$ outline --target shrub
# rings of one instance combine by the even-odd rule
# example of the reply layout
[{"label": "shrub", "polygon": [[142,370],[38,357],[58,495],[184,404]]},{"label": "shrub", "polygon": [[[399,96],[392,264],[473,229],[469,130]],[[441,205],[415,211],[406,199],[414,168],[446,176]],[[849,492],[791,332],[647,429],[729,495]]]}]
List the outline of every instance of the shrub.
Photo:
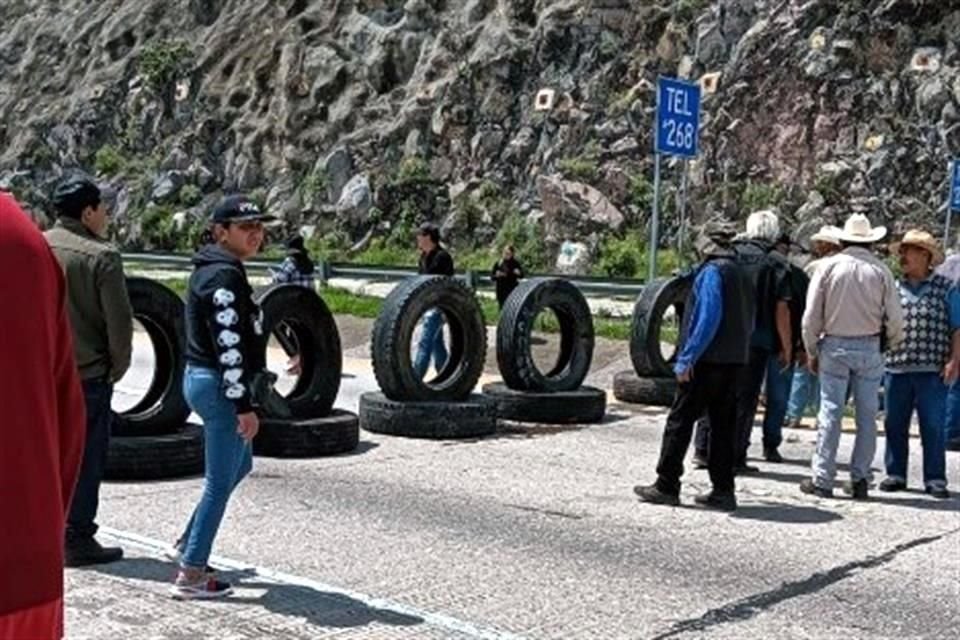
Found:
[{"label": "shrub", "polygon": [[570,158],[564,158],[558,161],[557,167],[564,176],[568,179],[586,182],[592,182],[596,180],[598,168],[596,159],[582,155]]},{"label": "shrub", "polygon": [[193,55],[189,45],[183,41],[162,41],[144,47],[140,54],[138,64],[140,73],[144,75],[148,83],[157,91],[163,91],[168,88],[173,81],[189,70],[192,65]]},{"label": "shrub", "polygon": [[182,187],[179,193],[179,201],[183,206],[191,207],[200,203],[202,199],[202,193],[199,187],[193,184],[187,184]]},{"label": "shrub", "polygon": [[94,160],[94,166],[97,173],[109,177],[116,175],[122,172],[126,163],[122,154],[118,148],[110,145],[105,145],[96,152]]},{"label": "shrub", "polygon": [[395,179],[395,184],[404,184],[424,182],[429,180],[430,176],[429,166],[425,160],[419,157],[409,157],[401,161],[396,174]]}]

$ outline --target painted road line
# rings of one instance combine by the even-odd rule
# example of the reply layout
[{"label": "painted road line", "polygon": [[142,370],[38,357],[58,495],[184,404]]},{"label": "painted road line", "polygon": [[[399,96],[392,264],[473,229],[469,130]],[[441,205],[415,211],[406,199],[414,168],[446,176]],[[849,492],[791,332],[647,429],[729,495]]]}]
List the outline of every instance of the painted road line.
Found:
[{"label": "painted road line", "polygon": [[[375,597],[348,589],[331,585],[307,578],[219,556],[212,556],[209,563],[215,567],[234,571],[253,572],[256,576],[279,583],[309,588],[322,594],[332,594],[341,595],[358,601],[369,607],[421,619],[426,624],[473,638],[488,640],[522,640],[521,636],[490,627],[482,627],[466,621],[439,613],[433,613],[386,599]],[[131,532],[100,526],[99,533],[110,537],[128,546],[162,557],[170,544]]]}]

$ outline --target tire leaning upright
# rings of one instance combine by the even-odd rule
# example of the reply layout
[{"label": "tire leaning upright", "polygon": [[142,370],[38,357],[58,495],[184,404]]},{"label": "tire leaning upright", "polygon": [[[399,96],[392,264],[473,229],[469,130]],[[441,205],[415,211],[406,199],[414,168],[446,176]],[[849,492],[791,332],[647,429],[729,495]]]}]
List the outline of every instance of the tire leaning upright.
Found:
[{"label": "tire leaning upright", "polygon": [[676,277],[656,280],[644,288],[635,305],[632,321],[630,345],[630,355],[635,372],[641,377],[673,377],[672,365],[676,355],[665,358],[661,346],[661,332],[665,315],[670,307],[675,307],[677,320],[682,319],[684,306],[692,286],[692,278],[688,274]]}]

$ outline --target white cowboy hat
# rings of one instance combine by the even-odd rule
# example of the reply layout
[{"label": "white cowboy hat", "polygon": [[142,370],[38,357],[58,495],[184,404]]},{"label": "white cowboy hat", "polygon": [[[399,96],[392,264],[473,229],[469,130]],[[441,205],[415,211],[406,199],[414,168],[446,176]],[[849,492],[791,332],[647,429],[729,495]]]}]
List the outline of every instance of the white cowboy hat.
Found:
[{"label": "white cowboy hat", "polygon": [[929,252],[931,256],[931,265],[934,267],[938,266],[944,262],[945,257],[938,241],[928,232],[921,230],[914,229],[906,232],[900,242],[895,242],[890,245],[890,252],[897,254],[902,246],[914,246]]},{"label": "white cowboy hat", "polygon": [[875,243],[884,238],[887,233],[886,227],[873,227],[869,219],[864,214],[853,214],[846,221],[843,227],[836,236],[842,242],[865,244]]},{"label": "white cowboy hat", "polygon": [[823,225],[817,233],[813,234],[810,238],[810,242],[822,242],[837,245],[841,244],[838,234],[843,233],[841,229],[833,225]]}]

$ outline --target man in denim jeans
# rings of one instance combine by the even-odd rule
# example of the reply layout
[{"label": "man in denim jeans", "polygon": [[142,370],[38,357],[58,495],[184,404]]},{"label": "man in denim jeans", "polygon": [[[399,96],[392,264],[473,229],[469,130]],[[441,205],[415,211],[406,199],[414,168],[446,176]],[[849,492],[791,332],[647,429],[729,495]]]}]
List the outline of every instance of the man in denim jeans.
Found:
[{"label": "man in denim jeans", "polygon": [[948,384],[956,380],[960,361],[960,291],[945,277],[932,273],[933,267],[943,261],[943,254],[936,239],[928,232],[910,229],[901,241],[891,246],[891,252],[899,255],[903,276],[897,283],[905,318],[905,340],[901,347],[887,354],[885,385],[886,478],[878,487],[883,491],[898,491],[906,489],[910,421],[915,409],[918,415],[923,455],[923,478],[926,492],[939,499],[950,498],[946,486],[945,436],[944,427]]},{"label": "man in denim jeans", "polygon": [[[424,316],[419,340],[413,366],[416,375],[421,379],[426,373],[432,356],[437,371],[442,369],[447,360],[448,356],[443,339],[443,329],[444,319],[441,309],[434,308],[429,310]],[[416,237],[418,248],[421,254],[419,262],[419,273],[425,275],[440,275],[453,277],[454,273],[454,264],[451,256],[440,244],[440,235],[438,227],[431,223],[424,223],[418,229]]]},{"label": "man in denim jeans", "polygon": [[820,374],[821,392],[817,444],[812,463],[812,478],[802,480],[800,487],[802,492],[823,497],[832,497],[832,487],[836,472],[836,457],[847,390],[851,389],[855,404],[856,436],[851,462],[851,493],[855,499],[866,500],[876,446],[876,419],[879,408],[879,389],[883,375],[884,361],[881,349],[881,334],[885,332],[888,343],[893,348],[903,341],[903,313],[893,276],[888,267],[870,251],[870,246],[887,235],[884,227],[874,228],[865,215],[853,214],[837,236],[844,248],[841,252],[827,259],[811,280],[803,322],[803,339],[811,372]]}]

